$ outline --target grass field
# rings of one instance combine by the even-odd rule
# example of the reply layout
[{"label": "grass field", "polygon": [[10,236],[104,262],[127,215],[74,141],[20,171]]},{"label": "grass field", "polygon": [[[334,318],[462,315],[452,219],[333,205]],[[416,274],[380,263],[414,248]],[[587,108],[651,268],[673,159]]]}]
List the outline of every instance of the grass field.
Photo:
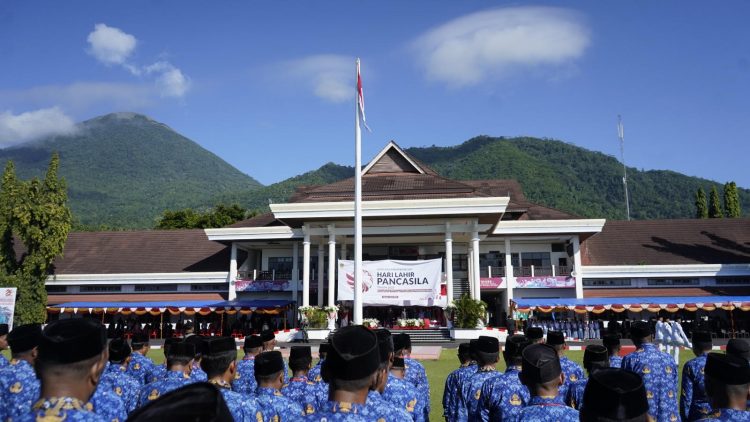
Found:
[{"label": "grass field", "polygon": [[[452,349],[443,349],[439,359],[421,361],[425,368],[430,383],[431,403],[431,413],[430,417],[432,421],[442,421],[442,398],[445,381],[447,375],[458,367],[458,360],[456,356],[457,349]],[[680,355],[679,373],[681,378],[682,367],[686,362],[694,357],[693,353],[688,350],[683,350]],[[155,363],[160,364],[164,362],[164,356],[162,350],[151,350],[148,355]],[[567,354],[569,358],[582,365],[583,351],[569,351]],[[498,366],[499,370],[504,371],[505,365],[501,362]],[[7,350],[2,353],[9,357]]]}]

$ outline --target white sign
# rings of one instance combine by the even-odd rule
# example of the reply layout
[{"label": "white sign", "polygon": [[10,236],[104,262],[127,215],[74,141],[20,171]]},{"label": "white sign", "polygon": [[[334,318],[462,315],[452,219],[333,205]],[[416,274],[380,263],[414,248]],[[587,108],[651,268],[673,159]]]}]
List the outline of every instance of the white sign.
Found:
[{"label": "white sign", "polygon": [[14,312],[16,296],[16,288],[2,287],[4,288],[0,288],[0,324],[8,324],[8,325],[12,331],[13,324]]},{"label": "white sign", "polygon": [[[444,300],[441,296],[441,259],[411,261],[398,260],[363,261],[362,274],[363,305],[429,306],[444,306]],[[353,261],[347,260],[339,260],[338,277],[338,300],[353,300],[354,292],[354,268]]]}]

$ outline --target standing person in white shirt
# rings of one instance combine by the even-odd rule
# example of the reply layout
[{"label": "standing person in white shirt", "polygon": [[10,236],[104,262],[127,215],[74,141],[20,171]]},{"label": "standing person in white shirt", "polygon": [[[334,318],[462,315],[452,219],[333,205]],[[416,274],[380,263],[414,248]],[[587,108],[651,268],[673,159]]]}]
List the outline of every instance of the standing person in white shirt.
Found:
[{"label": "standing person in white shirt", "polygon": [[693,348],[683,329],[681,325],[679,320],[670,322],[671,328],[671,342],[674,347],[674,358],[676,363],[679,364],[679,359],[680,347]]},{"label": "standing person in white shirt", "polygon": [[664,331],[665,324],[663,320],[663,317],[659,317],[657,320],[654,331],[655,335],[654,339],[654,343],[659,347],[659,351],[664,351],[664,346],[665,340],[664,342],[665,329]]},{"label": "standing person in white shirt", "polygon": [[663,327],[664,333],[662,341],[666,348],[665,352],[670,355],[673,354],[673,349],[675,344],[674,337],[673,329],[671,320],[669,318],[665,318]]}]

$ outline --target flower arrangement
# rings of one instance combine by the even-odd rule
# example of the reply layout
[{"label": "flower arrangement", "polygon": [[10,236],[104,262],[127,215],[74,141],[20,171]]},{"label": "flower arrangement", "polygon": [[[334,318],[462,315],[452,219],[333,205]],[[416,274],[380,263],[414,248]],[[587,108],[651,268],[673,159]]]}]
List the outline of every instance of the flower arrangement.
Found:
[{"label": "flower arrangement", "polygon": [[319,307],[309,306],[301,306],[297,308],[301,316],[301,320],[307,324],[309,328],[317,329],[321,328],[325,328],[327,324],[328,313]]},{"label": "flower arrangement", "polygon": [[373,329],[378,328],[380,323],[379,319],[373,318],[365,318],[367,319],[363,319],[363,325],[368,328]]},{"label": "flower arrangement", "polygon": [[329,305],[331,306],[326,306],[322,308],[324,311],[330,314],[331,313],[338,313],[339,309],[339,306],[337,305]]},{"label": "flower arrangement", "polygon": [[420,319],[414,319],[408,318],[406,319],[399,319],[398,318],[397,323],[400,328],[407,329],[423,328],[424,324],[424,321]]}]

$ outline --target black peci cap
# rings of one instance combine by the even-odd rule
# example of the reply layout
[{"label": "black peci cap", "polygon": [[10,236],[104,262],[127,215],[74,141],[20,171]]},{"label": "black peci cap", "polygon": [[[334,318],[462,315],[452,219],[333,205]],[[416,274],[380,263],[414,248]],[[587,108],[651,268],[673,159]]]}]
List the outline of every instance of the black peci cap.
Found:
[{"label": "black peci cap", "polygon": [[742,339],[730,339],[726,346],[726,354],[737,356],[750,361],[750,344],[746,340]]},{"label": "black peci cap", "polygon": [[609,366],[609,358],[607,349],[603,345],[590,345],[585,348],[583,360],[584,367],[589,368],[591,364],[596,362],[601,363],[605,363]]},{"label": "black peci cap", "polygon": [[374,373],[380,365],[380,356],[377,337],[374,332],[362,326],[357,325],[340,328],[331,338],[331,348],[324,363],[324,369],[333,379],[348,380],[358,380],[366,377]]},{"label": "black peci cap", "polygon": [[402,334],[397,334],[393,336],[394,350],[397,352],[404,349],[411,349],[411,339],[409,335],[404,333],[400,333]]},{"label": "black peci cap", "polygon": [[131,344],[133,343],[140,344],[149,344],[149,338],[147,334],[145,333],[136,333],[132,335]]},{"label": "black peci cap", "polygon": [[552,346],[545,344],[532,344],[523,349],[522,355],[523,359],[522,366],[522,372],[524,377],[531,382],[539,384],[548,382],[560,376],[562,371],[557,352]]},{"label": "black peci cap", "polygon": [[284,370],[284,362],[280,351],[269,351],[261,353],[255,358],[254,369],[256,375],[261,376],[267,376],[272,375]]},{"label": "black peci cap", "polygon": [[504,351],[505,356],[508,357],[520,356],[524,348],[530,345],[530,340],[524,335],[517,334],[507,338],[506,341]]},{"label": "black peci cap", "polygon": [[612,347],[618,346],[621,344],[620,337],[618,334],[607,334],[603,336],[603,345],[609,348]]},{"label": "black peci cap", "polygon": [[166,339],[165,338],[164,347],[166,348],[170,347],[174,344],[179,343],[183,340],[181,338],[171,337]]},{"label": "black peci cap", "polygon": [[548,331],[547,336],[546,343],[552,346],[557,345],[561,345],[565,343],[564,334],[563,332],[559,331]]},{"label": "black peci cap", "polygon": [[497,338],[488,336],[479,336],[477,340],[477,351],[481,353],[490,354],[499,352],[499,342]]},{"label": "black peci cap", "polygon": [[380,358],[380,362],[383,363],[388,361],[390,354],[394,352],[393,338],[390,331],[386,329],[379,329],[375,331],[378,341],[379,352]]},{"label": "black peci cap", "polygon": [[17,327],[8,334],[7,340],[12,352],[15,353],[20,353],[28,351],[39,345],[42,335],[41,324],[26,324]]},{"label": "black peci cap", "polygon": [[237,349],[236,341],[231,337],[213,337],[204,339],[205,349],[204,354],[207,355],[212,356],[231,351],[236,353]]},{"label": "black peci cap", "polygon": [[210,383],[209,382],[194,383],[170,392],[164,395],[131,413],[127,420],[131,422],[145,422],[150,421],[173,422],[191,421],[200,422],[233,422],[234,419],[220,391]]},{"label": "black peci cap", "polygon": [[262,347],[263,343],[263,342],[260,336],[256,335],[253,335],[245,337],[245,343],[243,347],[245,349],[250,349],[255,348]]},{"label": "black peci cap", "polygon": [[470,345],[467,341],[467,343],[463,343],[459,344],[458,351],[457,349],[458,354],[463,355],[467,355],[470,351]]},{"label": "black peci cap", "polygon": [[395,357],[392,366],[392,368],[401,369],[405,369],[405,362],[403,358],[401,357]]},{"label": "black peci cap", "polygon": [[630,371],[617,368],[604,368],[590,375],[584,392],[583,403],[580,413],[580,420],[587,422],[599,421],[603,419],[609,421],[634,419],[645,415],[648,411],[648,404],[646,390],[640,375]]},{"label": "black peci cap", "polygon": [[711,346],[712,342],[711,334],[707,331],[695,331],[692,335],[692,343],[699,346],[706,347]]},{"label": "black peci cap", "polygon": [[324,343],[320,343],[318,350],[319,353],[328,353],[330,350],[330,343],[326,342],[322,342]]},{"label": "black peci cap", "polygon": [[741,385],[750,384],[750,366],[747,360],[738,356],[718,353],[708,353],[704,372],[706,377],[713,379],[726,385]]},{"label": "black peci cap", "polygon": [[538,327],[530,327],[526,328],[525,333],[526,337],[532,341],[541,339],[544,335],[542,328]]},{"label": "black peci cap", "polygon": [[632,324],[630,330],[631,335],[631,339],[635,340],[639,340],[644,338],[650,336],[652,333],[650,325],[646,322],[642,321],[637,321]]},{"label": "black peci cap", "polygon": [[290,362],[291,360],[308,358],[308,359],[312,359],[311,346],[292,346],[290,350],[289,358]]},{"label": "black peci cap", "polygon": [[84,318],[75,318],[55,321],[46,326],[42,333],[38,348],[38,359],[43,362],[65,364],[79,362],[101,354],[106,346],[106,329],[102,324],[95,320]]},{"label": "black peci cap", "polygon": [[9,332],[9,325],[4,323],[2,324],[0,324],[0,336],[7,335]]},{"label": "black peci cap", "polygon": [[171,345],[167,353],[167,359],[193,359],[195,356],[195,345],[189,342],[183,341]]},{"label": "black peci cap", "polygon": [[188,343],[193,345],[195,349],[195,356],[201,355],[206,353],[206,338],[198,335],[193,335],[184,339],[183,343]]},{"label": "black peci cap", "polygon": [[271,341],[275,339],[275,334],[273,330],[267,329],[268,330],[263,330],[260,335],[262,342],[266,342]]},{"label": "black peci cap", "polygon": [[130,346],[126,340],[122,338],[117,338],[110,341],[108,346],[109,354],[109,361],[114,362],[121,362],[125,360],[131,354],[132,350]]}]

